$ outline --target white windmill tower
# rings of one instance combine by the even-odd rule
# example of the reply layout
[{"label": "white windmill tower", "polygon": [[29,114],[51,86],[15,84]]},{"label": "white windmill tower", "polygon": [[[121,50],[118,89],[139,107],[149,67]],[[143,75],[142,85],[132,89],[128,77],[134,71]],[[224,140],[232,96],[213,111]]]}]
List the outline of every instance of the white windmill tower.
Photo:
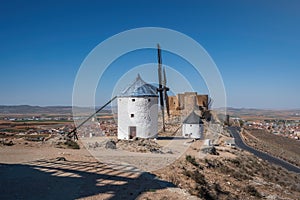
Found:
[{"label": "white windmill tower", "polygon": [[187,137],[192,138],[199,139],[203,138],[203,134],[204,126],[203,122],[200,116],[198,115],[193,111],[186,117],[182,124],[182,135],[183,137]]},{"label": "white windmill tower", "polygon": [[157,88],[154,86],[143,81],[139,74],[133,83],[118,96],[118,139],[131,139],[135,137],[144,138],[156,138],[158,131],[158,101]]}]

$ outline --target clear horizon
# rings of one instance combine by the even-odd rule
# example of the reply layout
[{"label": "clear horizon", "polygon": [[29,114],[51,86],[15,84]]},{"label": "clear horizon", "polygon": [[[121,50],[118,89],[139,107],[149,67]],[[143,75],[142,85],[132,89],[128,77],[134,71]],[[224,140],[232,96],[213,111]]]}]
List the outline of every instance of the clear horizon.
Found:
[{"label": "clear horizon", "polygon": [[[300,25],[299,1],[293,0],[287,2],[282,0],[272,1],[228,1],[224,2],[214,1],[192,1],[185,3],[167,0],[162,2],[156,1],[114,1],[110,2],[58,1],[45,2],[33,1],[10,1],[2,2],[0,9],[1,23],[0,40],[1,44],[0,51],[0,90],[1,94],[0,105],[6,105],[71,106],[73,86],[77,72],[88,53],[102,41],[120,32],[130,29],[141,27],[162,27],[172,29],[183,33],[191,37],[203,46],[216,64],[222,76],[227,94],[227,106],[235,108],[278,109],[300,109],[300,95],[299,91],[300,81]],[[104,78],[100,80],[96,94],[96,106],[103,105],[112,96],[112,90],[120,77],[134,67],[147,63],[155,63],[157,59],[155,49],[148,49],[129,53],[117,59],[106,72]],[[163,51],[163,64],[173,67],[179,71],[195,85],[198,93],[208,93],[207,87],[200,76],[195,74],[189,63],[175,55]],[[147,80],[147,74],[141,74]],[[148,81],[155,81],[150,77]]]},{"label": "clear horizon", "polygon": [[[300,108],[263,108],[245,107],[226,107],[226,109],[245,109],[249,110],[253,109],[258,110],[264,110],[281,111],[299,111],[300,109]],[[13,104],[9,105],[9,104],[5,105],[0,105],[1,106],[29,106],[36,107],[34,106],[41,107],[72,107],[72,105],[27,105],[29,104],[25,105],[19,104],[20,105]],[[92,108],[95,106],[76,106],[74,107],[85,108]],[[224,109],[222,108],[216,107],[218,108],[214,108],[213,110]],[[100,107],[104,105],[96,105],[96,107]],[[107,106],[107,108],[113,107],[115,106]]]}]

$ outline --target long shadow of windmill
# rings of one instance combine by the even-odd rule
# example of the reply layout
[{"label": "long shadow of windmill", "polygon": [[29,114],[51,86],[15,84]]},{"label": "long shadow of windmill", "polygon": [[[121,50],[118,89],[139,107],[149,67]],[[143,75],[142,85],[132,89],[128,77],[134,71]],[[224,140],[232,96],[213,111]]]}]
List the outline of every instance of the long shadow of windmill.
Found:
[{"label": "long shadow of windmill", "polygon": [[[161,45],[157,44],[157,48],[158,66],[158,74],[159,88],[158,86],[157,91],[159,94],[159,102],[162,115],[162,129],[164,133],[166,131],[165,122],[165,109],[167,112],[168,117],[170,117],[169,104],[169,103],[167,91],[168,93],[169,89],[166,84],[167,84],[166,74],[165,67],[162,68],[162,59],[160,46]],[[117,98],[117,96],[115,96],[105,104],[101,107],[94,113],[87,118],[76,127],[70,132],[66,135],[70,138],[73,138],[74,140],[78,140],[77,130],[102,110]]]},{"label": "long shadow of windmill", "polygon": [[102,198],[113,200],[124,199],[136,199],[144,192],[177,187],[170,182],[158,179],[155,175],[147,172],[141,172],[132,166],[120,164],[107,164],[99,162],[75,161],[59,161],[56,159],[50,159],[48,160],[40,160],[19,164],[4,164],[0,163],[0,199],[60,199],[67,200],[83,198],[99,199]]}]

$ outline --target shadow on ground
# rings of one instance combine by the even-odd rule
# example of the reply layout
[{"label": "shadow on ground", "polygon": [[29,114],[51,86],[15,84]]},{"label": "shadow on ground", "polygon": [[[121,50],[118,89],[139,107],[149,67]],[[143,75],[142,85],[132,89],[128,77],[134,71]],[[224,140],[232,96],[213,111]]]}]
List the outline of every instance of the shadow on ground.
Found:
[{"label": "shadow on ground", "polygon": [[165,136],[163,137],[158,137],[157,140],[187,140],[187,138],[181,137],[169,136]]},{"label": "shadow on ground", "polygon": [[54,159],[52,160],[40,160],[28,163],[20,164],[0,164],[0,199],[77,199],[101,194],[101,199],[136,199],[142,192],[151,191],[168,187],[175,187],[172,183],[159,180],[153,175],[149,173],[141,172],[132,166],[126,165],[106,164],[98,162],[66,161],[59,161]]}]

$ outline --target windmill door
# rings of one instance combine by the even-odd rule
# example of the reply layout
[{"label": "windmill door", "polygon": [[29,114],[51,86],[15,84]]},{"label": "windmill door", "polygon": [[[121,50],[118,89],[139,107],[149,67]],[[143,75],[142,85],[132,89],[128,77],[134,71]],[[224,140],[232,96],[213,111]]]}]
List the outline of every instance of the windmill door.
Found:
[{"label": "windmill door", "polygon": [[136,137],[136,126],[129,126],[129,139],[134,139],[132,138]]}]

